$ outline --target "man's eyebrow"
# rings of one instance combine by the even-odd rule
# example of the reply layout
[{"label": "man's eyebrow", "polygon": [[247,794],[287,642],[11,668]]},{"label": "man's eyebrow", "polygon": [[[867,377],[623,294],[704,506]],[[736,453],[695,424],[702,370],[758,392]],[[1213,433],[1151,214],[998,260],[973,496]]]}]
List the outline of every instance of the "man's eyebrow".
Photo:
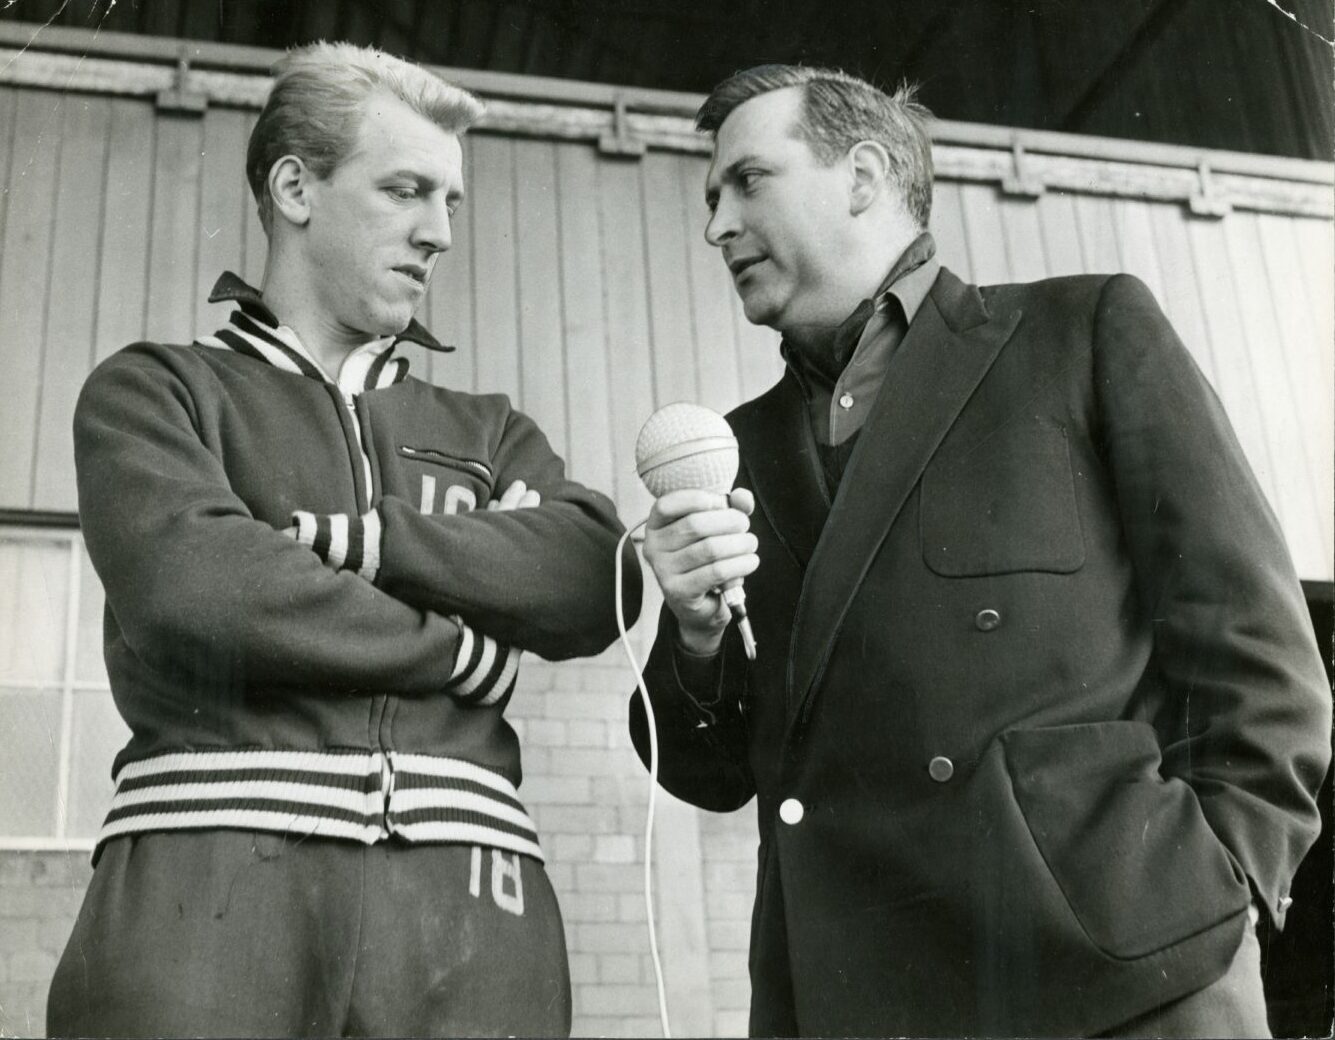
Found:
[{"label": "man's eyebrow", "polygon": [[[718,182],[730,182],[736,180],[740,170],[746,166],[754,164],[763,164],[763,160],[755,154],[749,153],[736,159],[725,167],[718,176]],[[706,204],[717,201],[719,190],[717,186],[712,186],[707,183],[705,193]]]}]

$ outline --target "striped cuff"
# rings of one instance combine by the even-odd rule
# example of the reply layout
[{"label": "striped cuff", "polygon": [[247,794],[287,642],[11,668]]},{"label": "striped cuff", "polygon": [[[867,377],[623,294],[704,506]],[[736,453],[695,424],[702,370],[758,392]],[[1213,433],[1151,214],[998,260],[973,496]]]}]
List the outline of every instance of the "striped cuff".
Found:
[{"label": "striped cuff", "polygon": [[519,662],[522,651],[512,648],[474,630],[457,617],[452,617],[460,630],[460,638],[454,666],[446,689],[461,703],[478,706],[492,706],[507,699],[515,687]]},{"label": "striped cuff", "polygon": [[359,517],[350,517],[346,514],[319,515],[305,511],[295,511],[292,516],[296,541],[314,551],[325,564],[336,570],[352,570],[367,581],[374,581],[379,568],[382,531],[381,521],[378,511],[373,510]]}]

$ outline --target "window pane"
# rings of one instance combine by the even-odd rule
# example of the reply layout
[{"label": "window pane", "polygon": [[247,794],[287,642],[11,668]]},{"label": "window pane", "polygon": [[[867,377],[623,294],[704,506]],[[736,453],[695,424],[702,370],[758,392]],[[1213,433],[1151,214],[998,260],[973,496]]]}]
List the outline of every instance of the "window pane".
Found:
[{"label": "window pane", "polygon": [[0,733],[5,735],[4,755],[0,755],[0,834],[31,837],[52,835],[60,738],[60,692],[34,692],[0,688]]},{"label": "window pane", "polygon": [[77,681],[107,683],[103,652],[102,622],[104,595],[100,582],[80,541],[75,544],[82,557],[82,566],[75,674]]},{"label": "window pane", "polygon": [[0,683],[60,682],[62,678],[70,548],[67,541],[55,541],[35,536],[0,534]]},{"label": "window pane", "polygon": [[110,771],[114,756],[128,741],[130,734],[117,712],[109,692],[81,691],[75,695],[73,742],[72,746],[69,809],[67,837],[91,837],[95,836],[109,807],[113,790]]}]

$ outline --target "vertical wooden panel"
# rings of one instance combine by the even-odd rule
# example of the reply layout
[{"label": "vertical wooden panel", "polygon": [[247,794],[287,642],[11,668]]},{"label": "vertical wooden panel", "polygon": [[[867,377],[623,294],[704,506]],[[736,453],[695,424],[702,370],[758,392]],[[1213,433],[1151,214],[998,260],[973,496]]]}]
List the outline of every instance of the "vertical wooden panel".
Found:
[{"label": "vertical wooden panel", "polygon": [[1323,220],[1292,218],[1292,225],[1298,254],[1303,260],[1301,267],[1316,325],[1318,342],[1329,345],[1335,340],[1335,286],[1332,282],[1331,273],[1335,268],[1335,223]]},{"label": "vertical wooden panel", "polygon": [[1041,235],[1044,246],[1047,270],[1050,276],[1076,275],[1086,271],[1076,225],[1074,200],[1072,196],[1059,192],[1048,191],[1036,202]]},{"label": "vertical wooden panel", "polygon": [[1216,363],[1205,318],[1201,290],[1195,275],[1195,263],[1184,214],[1180,207],[1160,206],[1152,210],[1152,229],[1163,285],[1160,302],[1174,328],[1208,379],[1214,384]]},{"label": "vertical wooden panel", "polygon": [[734,294],[731,277],[718,249],[708,244],[702,233],[709,214],[702,201],[702,188],[706,163],[697,159],[684,159],[677,168],[686,231],[687,273],[691,288],[694,357],[698,378],[699,403],[724,413],[741,402],[738,350],[731,298]]},{"label": "vertical wooden panel", "polygon": [[1113,204],[1110,199],[1090,196],[1075,196],[1074,201],[1077,228],[1080,240],[1085,271],[1089,273],[1115,273],[1122,269],[1112,211]]},{"label": "vertical wooden panel", "polygon": [[1004,234],[998,207],[998,189],[990,185],[966,184],[961,186],[960,193],[964,227],[974,279],[980,284],[1002,283],[1009,280],[1009,264],[1005,248]]},{"label": "vertical wooden panel", "polygon": [[[1284,350],[1254,213],[1233,213],[1224,223],[1225,236],[1248,353],[1253,395],[1257,402],[1270,455],[1280,475],[1273,483],[1276,511],[1282,520],[1291,548],[1305,556],[1322,541],[1317,522],[1313,483],[1311,479],[1285,479],[1285,475],[1311,471],[1305,460],[1309,445],[1300,424],[1297,400],[1289,370],[1291,356]],[[1332,461],[1329,456],[1324,461],[1328,467]]]},{"label": "vertical wooden panel", "polygon": [[94,361],[99,361],[130,343],[144,338],[147,297],[148,260],[155,144],[155,114],[151,103],[135,100],[113,100],[112,104],[110,144],[107,157],[105,203],[101,236],[101,261],[98,277],[98,303]]},{"label": "vertical wooden panel", "polygon": [[753,324],[746,319],[739,297],[734,291],[732,297],[738,354],[738,361],[741,383],[741,395],[744,400],[757,396],[771,387],[781,377],[784,367],[780,350],[781,336],[770,328]]},{"label": "vertical wooden panel", "polygon": [[653,402],[642,209],[643,205],[638,164],[612,161],[599,164],[597,183],[607,314],[606,331],[610,364],[611,416],[611,452],[614,464],[615,500],[622,518],[630,525],[646,515],[652,501],[635,474],[634,445],[640,427],[653,410]]},{"label": "vertical wooden panel", "polygon": [[474,260],[472,231],[477,205],[473,192],[472,137],[464,139],[464,162],[465,202],[456,211],[451,221],[451,246],[445,253],[437,257],[428,293],[418,317],[442,344],[455,347],[454,352],[434,352],[405,345],[402,349],[410,356],[413,374],[438,385],[456,389],[468,389],[476,385],[477,344],[474,329]]},{"label": "vertical wooden panel", "polygon": [[569,471],[574,478],[612,496],[614,489],[614,462],[611,450],[611,395],[609,389],[608,343],[605,337],[604,282],[597,191],[599,159],[590,145],[561,145],[556,152],[560,238],[559,267],[562,280],[563,324],[569,394]]},{"label": "vertical wooden panel", "polygon": [[934,188],[934,199],[930,229],[937,244],[939,261],[966,282],[976,282],[969,253],[959,183],[938,181]]},{"label": "vertical wooden panel", "polygon": [[4,239],[0,244],[0,366],[7,388],[0,418],[0,507],[29,508],[31,503],[36,437],[36,423],[52,246],[52,209],[63,110],[68,99],[48,92],[22,91],[17,94]]},{"label": "vertical wooden panel", "polygon": [[244,233],[248,193],[244,173],[244,159],[247,140],[247,118],[243,112],[223,109],[210,109],[204,120],[197,249],[195,264],[196,335],[212,332],[225,322],[233,304],[207,304],[208,295],[219,276],[226,270],[240,274],[244,267]]},{"label": "vertical wooden panel", "polygon": [[194,333],[196,306],[196,257],[198,248],[201,153],[203,145],[203,121],[195,116],[157,115],[157,142],[154,173],[146,331],[149,339],[170,343],[188,342]]},{"label": "vertical wooden panel", "polygon": [[476,389],[486,392],[505,392],[518,401],[520,387],[516,285],[516,260],[514,186],[514,141],[481,133],[473,138],[473,167],[475,290]]},{"label": "vertical wooden panel", "polygon": [[1265,429],[1253,388],[1253,375],[1237,299],[1237,290],[1230,265],[1223,225],[1217,221],[1191,220],[1187,227],[1196,276],[1201,289],[1204,313],[1215,360],[1213,380],[1248,459],[1271,503],[1276,503],[1275,482],[1278,470],[1268,451]]},{"label": "vertical wooden panel", "polygon": [[556,188],[555,145],[545,142],[519,141],[514,148],[517,171],[518,283],[522,407],[540,426],[559,455],[566,459],[569,451],[565,391],[566,369],[564,347]]},{"label": "vertical wooden panel", "polygon": [[56,192],[50,284],[53,288],[48,304],[32,505],[37,509],[73,510],[77,507],[72,442],[72,421],[77,394],[89,370],[95,326],[99,253],[97,231],[102,224],[105,165],[110,129],[110,105],[106,99],[71,97],[66,101],[62,131],[62,144]]},{"label": "vertical wooden panel", "polygon": [[1150,204],[1140,200],[1123,200],[1115,202],[1114,216],[1121,257],[1121,269],[1140,278],[1158,299],[1162,299],[1164,289],[1158,257],[1155,247]]},{"label": "vertical wooden panel", "polygon": [[1027,282],[1039,280],[1047,276],[1047,265],[1036,201],[1002,196],[998,202],[998,212],[1001,220],[1008,271],[1006,281]]},{"label": "vertical wooden panel", "polygon": [[696,346],[691,323],[692,308],[691,289],[687,262],[686,223],[680,184],[679,158],[673,155],[655,151],[647,155],[642,164],[650,326],[652,350],[654,407],[677,401],[697,402],[701,396],[695,361]]},{"label": "vertical wooden panel", "polygon": [[11,179],[11,164],[14,151],[13,140],[16,101],[18,92],[9,88],[0,88],[0,175],[3,188],[0,192],[0,242],[3,242]]}]

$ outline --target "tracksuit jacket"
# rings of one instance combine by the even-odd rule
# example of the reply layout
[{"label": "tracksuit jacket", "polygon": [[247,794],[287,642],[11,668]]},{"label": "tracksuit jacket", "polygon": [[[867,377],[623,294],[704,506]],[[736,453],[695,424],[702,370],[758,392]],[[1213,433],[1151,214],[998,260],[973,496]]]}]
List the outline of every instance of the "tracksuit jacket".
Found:
[{"label": "tracksuit jacket", "polygon": [[[542,432],[503,396],[460,393],[412,378],[394,348],[403,339],[447,351],[414,321],[403,334],[359,347],[332,381],[241,279],[225,273],[209,299],[239,301],[227,327],[190,345],[133,344],[101,364],[82,388],[74,431],[81,522],[90,557],[106,591],[105,653],[112,694],[133,736],[113,763],[117,791],[97,846],[120,834],[183,828],[239,828],[313,834],[373,842],[393,834],[410,841],[480,844],[542,858],[534,827],[516,792],[521,779],[519,741],[503,717],[522,649],[552,660],[599,653],[615,638],[614,555],[621,528],[609,499],[569,480]],[[501,512],[484,508],[516,479],[541,493],[541,507]],[[638,613],[640,568],[625,567],[625,599]]]}]

